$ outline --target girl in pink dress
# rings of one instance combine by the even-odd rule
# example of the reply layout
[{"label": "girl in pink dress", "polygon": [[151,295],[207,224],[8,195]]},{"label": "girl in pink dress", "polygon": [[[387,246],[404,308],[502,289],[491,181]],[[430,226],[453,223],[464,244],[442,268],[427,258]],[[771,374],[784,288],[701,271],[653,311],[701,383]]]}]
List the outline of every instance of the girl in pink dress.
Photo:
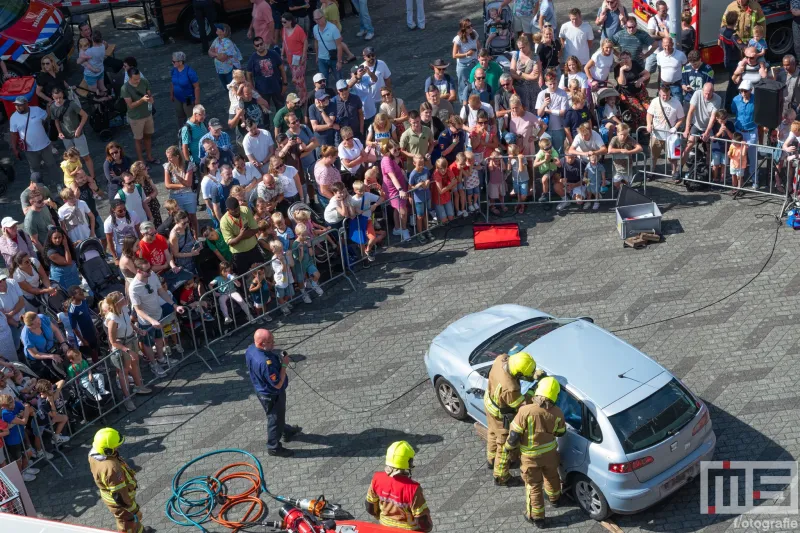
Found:
[{"label": "girl in pink dress", "polygon": [[398,144],[392,140],[387,140],[382,148],[381,170],[383,175],[383,182],[382,186],[391,205],[394,210],[394,228],[393,233],[400,236],[403,241],[410,239],[410,235],[407,226],[408,218],[407,179],[400,163],[400,150]]}]

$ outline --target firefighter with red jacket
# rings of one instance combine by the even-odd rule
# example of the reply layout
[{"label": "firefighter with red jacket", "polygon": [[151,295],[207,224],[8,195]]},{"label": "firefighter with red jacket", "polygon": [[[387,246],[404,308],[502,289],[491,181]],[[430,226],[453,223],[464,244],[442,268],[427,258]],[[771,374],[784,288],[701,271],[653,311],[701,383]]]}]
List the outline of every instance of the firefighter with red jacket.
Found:
[{"label": "firefighter with red jacket", "polygon": [[484,404],[487,415],[487,467],[493,470],[495,486],[512,486],[519,485],[519,478],[513,478],[508,472],[508,466],[497,459],[508,437],[510,424],[520,407],[527,399],[521,392],[520,379],[531,381],[541,376],[543,372],[536,372],[536,362],[527,352],[520,351],[510,355],[502,354],[495,359],[488,376],[488,384],[484,396]]},{"label": "firefighter with red jacket", "polygon": [[415,453],[411,445],[405,441],[397,441],[390,445],[387,451],[384,471],[374,473],[365,502],[367,512],[385,526],[415,531],[430,532],[433,528],[428,506],[419,483],[410,479]]},{"label": "firefighter with red jacket", "polygon": [[526,506],[525,519],[540,528],[544,527],[545,511],[544,494],[553,507],[558,507],[561,494],[561,482],[558,470],[560,458],[557,448],[557,438],[565,434],[566,428],[564,415],[561,409],[555,404],[560,391],[560,384],[552,377],[544,377],[539,381],[531,404],[527,404],[520,408],[510,426],[509,436],[503,448],[502,457],[506,457],[512,452],[519,448],[521,455],[521,471],[526,490]]}]

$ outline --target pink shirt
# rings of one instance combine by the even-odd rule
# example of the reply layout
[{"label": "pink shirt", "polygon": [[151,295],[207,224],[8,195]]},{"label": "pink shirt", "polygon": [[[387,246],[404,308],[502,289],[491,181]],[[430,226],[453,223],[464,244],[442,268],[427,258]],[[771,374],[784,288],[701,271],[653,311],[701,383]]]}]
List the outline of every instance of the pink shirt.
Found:
[{"label": "pink shirt", "polygon": [[314,171],[314,176],[318,185],[323,186],[321,185],[329,186],[337,182],[341,182],[341,175],[338,169],[332,166],[329,167],[323,164],[322,160],[320,160],[315,164]]},{"label": "pink shirt", "polygon": [[271,43],[273,38],[272,32],[274,29],[274,21],[270,4],[265,0],[254,0],[252,13],[253,21],[253,27],[255,35],[260,37],[267,43]]},{"label": "pink shirt", "polygon": [[283,29],[283,33],[282,35],[288,51],[287,57],[289,58],[289,64],[292,65],[292,56],[296,56],[303,57],[303,47],[306,40],[306,35],[302,27],[296,25],[291,35],[289,35],[286,29]]},{"label": "pink shirt", "polygon": [[[516,134],[518,138],[517,144],[524,155],[533,155],[538,152],[537,140],[533,132],[538,131],[541,120],[534,114],[526,111],[523,116],[519,117],[510,116],[510,124],[509,131]],[[519,140],[521,136],[522,140]]]},{"label": "pink shirt", "polygon": [[385,191],[387,198],[391,199],[400,193],[389,176],[389,173],[393,173],[396,179],[400,184],[403,191],[407,191],[407,183],[406,178],[399,164],[391,157],[386,156],[381,159],[381,169],[383,176],[383,190]]}]

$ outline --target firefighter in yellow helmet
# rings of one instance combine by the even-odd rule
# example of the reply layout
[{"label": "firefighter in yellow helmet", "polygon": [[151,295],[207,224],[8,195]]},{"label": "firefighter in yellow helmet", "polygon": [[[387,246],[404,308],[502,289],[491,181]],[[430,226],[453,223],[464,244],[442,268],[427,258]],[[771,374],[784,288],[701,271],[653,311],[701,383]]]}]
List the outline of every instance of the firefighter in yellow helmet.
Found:
[{"label": "firefighter in yellow helmet", "polygon": [[102,428],[95,434],[92,447],[88,459],[91,472],[95,482],[100,490],[101,497],[116,520],[117,528],[120,533],[149,533],[155,531],[151,528],[142,526],[142,516],[141,510],[135,500],[137,485],[134,472],[118,454],[118,448],[125,440],[114,428]]},{"label": "firefighter in yellow helmet", "polygon": [[536,362],[527,352],[519,351],[510,355],[502,354],[495,359],[488,376],[488,385],[484,395],[484,404],[487,415],[487,467],[493,470],[495,485],[510,486],[519,484],[518,478],[512,478],[508,472],[508,461],[511,457],[507,456],[503,463],[498,457],[508,437],[510,424],[522,404],[527,400],[521,392],[520,379],[531,381],[543,375],[542,371],[536,372]]},{"label": "firefighter in yellow helmet", "polygon": [[544,494],[554,507],[558,507],[561,494],[561,482],[558,471],[560,457],[557,448],[557,437],[564,435],[566,431],[564,415],[560,408],[555,405],[560,389],[558,381],[552,377],[544,377],[538,383],[532,402],[521,407],[511,424],[509,436],[504,446],[501,456],[505,457],[519,447],[521,454],[521,470],[526,492],[526,520],[538,527],[544,527],[545,510]]},{"label": "firefighter in yellow helmet", "polygon": [[390,445],[387,451],[384,471],[374,473],[365,502],[367,512],[385,526],[415,531],[430,532],[433,528],[428,506],[419,483],[411,479],[411,473],[415,451],[407,441],[397,441]]}]

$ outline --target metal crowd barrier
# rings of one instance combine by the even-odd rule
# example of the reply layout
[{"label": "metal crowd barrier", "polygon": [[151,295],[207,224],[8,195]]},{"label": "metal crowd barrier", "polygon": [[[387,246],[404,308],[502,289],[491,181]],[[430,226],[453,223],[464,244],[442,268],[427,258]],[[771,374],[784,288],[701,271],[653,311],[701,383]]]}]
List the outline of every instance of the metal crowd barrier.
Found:
[{"label": "metal crowd barrier", "polygon": [[[213,348],[215,344],[226,341],[227,337],[252,324],[267,321],[265,314],[271,318],[281,312],[281,307],[277,306],[277,299],[273,290],[265,291],[272,297],[269,303],[263,302],[262,314],[255,315],[251,309],[251,317],[242,318],[240,305],[230,297],[225,304],[230,306],[229,315],[232,321],[226,325],[223,319],[224,315],[219,305],[218,290],[210,289],[198,298],[198,303],[215,317],[213,323],[201,319],[203,339],[203,347],[211,353],[218,365],[219,359]],[[315,265],[320,272],[327,274],[327,279],[320,278],[319,286],[324,286],[342,278],[346,279],[355,291],[355,287],[347,275],[347,258],[342,246],[341,229],[332,228],[311,239],[316,253],[313,257]],[[269,266],[270,262],[265,262],[243,274],[235,277],[230,281],[241,284],[237,288],[240,295],[246,295],[243,299],[249,309],[252,302],[248,289],[250,282],[255,274]],[[290,306],[302,298],[302,293],[295,293],[288,302]],[[272,276],[265,270],[265,282],[272,283]],[[309,295],[313,292],[312,288],[308,290]],[[325,259],[319,259],[319,254]]]},{"label": "metal crowd barrier", "polygon": [[[682,139],[681,153],[685,164],[678,163],[678,179],[704,186],[730,190],[734,194],[745,192],[784,199],[789,197],[790,189],[787,185],[788,179],[781,177],[791,175],[786,157],[790,155],[780,146],[772,146],[712,137],[705,143],[696,135],[692,135],[696,140],[690,152],[685,154],[688,142],[681,131],[673,133],[667,130],[652,130],[665,135],[679,135]],[[741,185],[737,187],[732,185],[730,169],[730,161],[727,155],[730,147],[740,145],[746,147],[748,166],[742,179]],[[650,167],[645,169],[645,176],[652,177],[675,178],[675,174],[669,171],[670,159],[664,150],[661,164],[650,154]],[[720,180],[716,181],[714,168],[712,147],[714,142],[722,143],[723,152],[722,165]],[[640,139],[647,129],[643,126],[636,130],[636,138]],[[759,174],[768,173],[766,182],[760,178]],[[663,172],[659,172],[657,168],[663,164]],[[648,150],[653,145],[648,142]],[[683,171],[684,165],[689,170]]]},{"label": "metal crowd barrier", "polygon": [[[481,188],[481,212],[487,222],[491,215],[505,217],[508,213],[507,208],[527,207],[541,205],[559,204],[565,202],[569,205],[578,205],[579,201],[567,191],[563,173],[560,168],[555,171],[559,179],[553,179],[552,172],[548,184],[548,189],[544,200],[540,201],[537,193],[543,190],[542,175],[537,171],[533,170],[533,178],[528,177],[528,192],[526,201],[520,202],[517,195],[512,194],[514,183],[508,166],[509,156],[505,155],[498,157],[493,156],[484,160],[484,164],[488,166],[488,159],[499,159],[503,161],[503,185],[505,192],[498,201],[489,199],[488,171],[486,181]],[[581,200],[579,204],[608,203],[617,203],[622,182],[632,187],[640,186],[645,194],[647,184],[644,178],[645,156],[644,152],[629,155],[617,154],[604,154],[597,163],[605,169],[606,186],[602,188],[602,182],[595,184],[594,190],[589,190],[588,178],[584,175],[587,158],[579,164],[580,174],[580,183],[585,187],[584,191],[592,194],[594,198]],[[629,159],[629,172],[631,181],[619,182],[619,187],[612,182],[615,174],[613,163],[616,159]],[[559,196],[554,190],[556,183],[562,183],[564,187],[564,197]],[[499,215],[491,213],[491,209],[496,206],[507,211]],[[530,168],[536,155],[523,156]]]}]

